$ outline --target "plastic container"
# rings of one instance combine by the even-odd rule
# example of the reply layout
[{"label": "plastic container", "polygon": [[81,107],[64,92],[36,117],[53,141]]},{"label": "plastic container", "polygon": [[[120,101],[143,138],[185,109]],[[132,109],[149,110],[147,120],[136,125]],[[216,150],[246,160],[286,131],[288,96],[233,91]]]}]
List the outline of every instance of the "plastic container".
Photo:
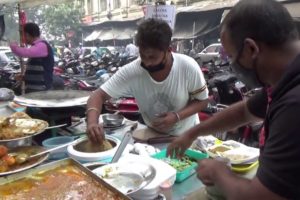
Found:
[{"label": "plastic container", "polygon": [[[60,145],[61,145],[74,141],[74,137],[68,136],[57,136],[59,137],[54,137],[44,140],[42,143],[43,146],[48,149],[51,148],[56,147]],[[65,158],[68,156],[67,151],[67,146],[60,149],[54,151],[50,153],[49,159],[55,159],[53,160]]]},{"label": "plastic container", "polygon": [[[181,171],[177,171],[176,176],[176,182],[178,183],[183,181],[192,175],[196,172],[195,169],[196,168],[198,164],[195,162],[193,162],[190,166]],[[201,160],[207,158],[208,158],[208,154],[204,153],[203,153],[189,149],[187,149],[185,153],[185,156],[195,160]],[[167,158],[166,153],[166,149],[165,149],[151,157],[161,160],[165,158]]]},{"label": "plastic container", "polygon": [[239,165],[235,165],[231,166],[232,171],[233,171],[237,173],[246,173],[250,171],[256,167],[258,166],[259,162],[257,161],[251,164]]},{"label": "plastic container", "polygon": [[230,146],[229,146],[221,144],[218,144],[214,145],[207,149],[207,154],[208,152],[209,157],[213,158],[221,156],[216,152],[225,153],[223,152],[228,151],[232,149],[234,149]]}]

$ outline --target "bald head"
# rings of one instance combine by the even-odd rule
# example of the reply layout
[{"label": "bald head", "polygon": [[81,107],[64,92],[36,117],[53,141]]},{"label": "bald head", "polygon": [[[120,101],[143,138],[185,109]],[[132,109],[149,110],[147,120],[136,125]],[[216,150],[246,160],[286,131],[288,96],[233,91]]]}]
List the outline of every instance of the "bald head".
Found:
[{"label": "bald head", "polygon": [[241,48],[245,39],[250,38],[258,42],[261,42],[269,46],[275,47],[279,47],[283,45],[288,42],[298,40],[298,32],[292,18],[286,8],[284,7],[278,2],[274,0],[242,0],[235,5],[227,15],[223,21],[221,27],[222,32],[227,31],[236,49]]}]

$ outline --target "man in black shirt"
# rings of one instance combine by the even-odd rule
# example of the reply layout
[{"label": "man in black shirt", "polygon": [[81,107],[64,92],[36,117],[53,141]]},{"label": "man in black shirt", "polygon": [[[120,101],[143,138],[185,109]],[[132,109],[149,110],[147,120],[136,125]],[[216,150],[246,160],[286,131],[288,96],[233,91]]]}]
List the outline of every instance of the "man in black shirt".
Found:
[{"label": "man in black shirt", "polygon": [[253,87],[263,87],[262,91],[247,101],[240,102],[233,105],[191,129],[172,143],[168,148],[169,156],[174,150],[177,156],[181,156],[184,152],[198,136],[225,131],[259,120],[264,119],[264,128],[260,136],[260,149],[259,166],[256,176],[251,180],[244,179],[234,174],[221,162],[215,160],[207,159],[199,161],[198,176],[205,185],[217,185],[228,199],[256,200],[263,199],[267,200],[288,199],[300,199],[300,122],[297,118],[300,114],[300,45],[298,39],[298,33],[291,17],[286,9],[279,3],[273,0],[242,0],[235,6],[225,18],[221,26],[221,41],[232,62],[233,69],[246,85]]}]

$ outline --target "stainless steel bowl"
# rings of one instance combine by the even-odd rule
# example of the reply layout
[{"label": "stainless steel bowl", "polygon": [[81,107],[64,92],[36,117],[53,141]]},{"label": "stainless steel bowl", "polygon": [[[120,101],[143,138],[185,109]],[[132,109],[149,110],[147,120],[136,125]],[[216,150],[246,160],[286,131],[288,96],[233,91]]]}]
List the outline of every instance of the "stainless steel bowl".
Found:
[{"label": "stainless steel bowl", "polygon": [[0,140],[0,145],[5,145],[5,146],[10,148],[14,147],[23,146],[31,146],[32,144],[32,140],[33,136],[34,136],[38,135],[42,133],[47,129],[48,125],[48,122],[43,129],[35,133],[30,135],[26,135],[22,137],[11,139],[6,139]]},{"label": "stainless steel bowl", "polygon": [[103,125],[106,126],[121,126],[124,120],[124,117],[122,115],[114,114],[104,114],[102,115]]}]

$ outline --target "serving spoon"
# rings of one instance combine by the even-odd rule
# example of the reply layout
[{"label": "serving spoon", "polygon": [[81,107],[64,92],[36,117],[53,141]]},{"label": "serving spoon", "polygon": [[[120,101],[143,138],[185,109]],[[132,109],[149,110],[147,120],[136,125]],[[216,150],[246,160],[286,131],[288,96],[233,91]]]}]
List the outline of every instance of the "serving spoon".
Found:
[{"label": "serving spoon", "polygon": [[30,160],[46,154],[62,148],[75,143],[78,143],[86,139],[85,135],[84,137],[82,137],[73,141],[60,145],[56,147],[45,150],[40,152],[36,154],[31,155],[24,153],[9,153],[9,155],[15,157],[16,162],[17,164],[21,164]]}]

